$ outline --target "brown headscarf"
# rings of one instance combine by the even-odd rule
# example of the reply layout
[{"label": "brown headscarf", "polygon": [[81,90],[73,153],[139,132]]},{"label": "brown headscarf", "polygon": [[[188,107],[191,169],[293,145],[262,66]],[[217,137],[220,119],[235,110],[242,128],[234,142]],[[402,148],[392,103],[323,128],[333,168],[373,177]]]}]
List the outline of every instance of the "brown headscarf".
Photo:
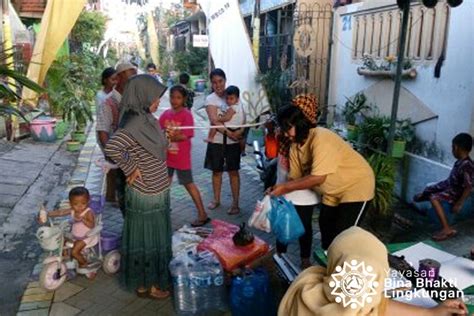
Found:
[{"label": "brown headscarf", "polygon": [[[318,105],[316,96],[313,94],[301,94],[292,99],[292,105],[296,106],[302,111],[304,115],[311,123],[315,124],[317,123]],[[278,138],[279,146],[279,154],[283,156],[288,158],[291,144],[290,140],[285,136],[280,134]]]},{"label": "brown headscarf", "polygon": [[[389,268],[386,247],[374,235],[358,227],[354,226],[346,230],[336,237],[329,247],[328,254],[328,268],[318,267],[310,267],[302,272],[289,288],[280,304],[278,314],[280,316],[331,316],[368,315],[372,316],[383,315],[385,311],[386,299],[382,294],[385,277]],[[354,260],[365,263],[365,267],[370,265],[375,276],[375,280],[378,284],[370,302],[365,302],[363,307],[352,308],[348,304],[345,308],[342,302],[337,304],[335,295],[331,294],[334,288],[329,285],[333,280],[332,276],[338,266],[343,267],[345,262],[349,264]]]}]

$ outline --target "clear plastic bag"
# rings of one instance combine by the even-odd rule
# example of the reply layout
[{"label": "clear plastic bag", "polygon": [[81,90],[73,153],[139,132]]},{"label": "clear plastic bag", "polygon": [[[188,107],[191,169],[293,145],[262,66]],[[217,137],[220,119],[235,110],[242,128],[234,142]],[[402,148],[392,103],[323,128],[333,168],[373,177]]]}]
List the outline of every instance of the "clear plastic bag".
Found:
[{"label": "clear plastic bag", "polygon": [[271,227],[268,215],[271,210],[271,199],[269,195],[265,195],[262,201],[257,201],[257,203],[254,211],[249,219],[248,224],[250,226],[269,233],[271,232]]},{"label": "clear plastic bag", "polygon": [[296,211],[294,205],[283,197],[271,197],[271,211],[269,214],[269,218],[272,229],[278,240],[282,243],[287,244],[292,241],[298,238],[304,234],[305,230],[300,218]]}]

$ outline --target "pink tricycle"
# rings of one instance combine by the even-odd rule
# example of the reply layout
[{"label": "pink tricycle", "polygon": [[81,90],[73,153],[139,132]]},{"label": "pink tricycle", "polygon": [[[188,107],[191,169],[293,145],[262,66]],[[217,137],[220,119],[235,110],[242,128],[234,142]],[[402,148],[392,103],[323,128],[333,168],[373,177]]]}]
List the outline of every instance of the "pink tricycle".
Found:
[{"label": "pink tricycle", "polygon": [[105,273],[112,274],[118,272],[120,265],[120,252],[116,249],[110,249],[103,257],[103,251],[101,243],[101,233],[103,226],[101,219],[101,215],[96,217],[96,224],[94,228],[88,232],[87,237],[91,237],[92,242],[85,247],[82,252],[88,263],[87,267],[80,268],[76,260],[71,257],[71,250],[73,246],[73,237],[70,231],[70,225],[68,220],[63,221],[56,225],[49,218],[49,226],[43,226],[38,229],[36,236],[42,248],[50,254],[43,262],[43,266],[39,280],[40,286],[45,289],[52,291],[58,289],[66,280],[68,276],[68,270],[74,271],[89,278],[93,278],[98,270],[102,267]]}]

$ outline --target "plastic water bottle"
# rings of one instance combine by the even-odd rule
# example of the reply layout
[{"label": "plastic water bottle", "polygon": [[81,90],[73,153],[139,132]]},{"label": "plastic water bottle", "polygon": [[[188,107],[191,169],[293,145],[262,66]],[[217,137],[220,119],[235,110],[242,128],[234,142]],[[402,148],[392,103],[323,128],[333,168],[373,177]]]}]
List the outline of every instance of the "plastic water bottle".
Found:
[{"label": "plastic water bottle", "polygon": [[211,294],[214,299],[214,309],[222,310],[226,310],[227,306],[226,302],[227,302],[226,288],[224,282],[224,272],[218,260],[215,259],[211,264],[212,278]]},{"label": "plastic water bottle", "polygon": [[217,258],[211,252],[204,252],[196,255],[190,254],[176,258],[170,263],[170,269],[173,280],[176,312],[181,315],[192,315],[198,313],[204,313],[208,311],[221,310],[226,310],[226,291],[224,283],[224,272]]},{"label": "plastic water bottle", "polygon": [[177,312],[183,312],[191,310],[190,303],[191,305],[190,281],[189,282],[188,269],[191,267],[186,263],[179,260],[173,260],[170,264],[170,269],[172,277],[173,282],[175,303],[175,308]]}]

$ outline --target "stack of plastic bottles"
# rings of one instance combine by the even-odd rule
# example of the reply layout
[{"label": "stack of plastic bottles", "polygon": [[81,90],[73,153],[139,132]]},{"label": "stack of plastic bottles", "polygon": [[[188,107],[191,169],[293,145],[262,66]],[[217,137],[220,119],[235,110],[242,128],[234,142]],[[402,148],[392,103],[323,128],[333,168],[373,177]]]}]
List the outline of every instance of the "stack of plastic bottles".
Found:
[{"label": "stack of plastic bottles", "polygon": [[226,297],[226,290],[224,282],[224,275],[222,267],[215,255],[207,250],[196,254],[191,253],[187,253],[180,255],[172,260],[170,264],[170,271],[173,279],[175,310],[180,315],[187,315],[204,314],[207,312],[219,310],[223,311],[227,310]]}]

